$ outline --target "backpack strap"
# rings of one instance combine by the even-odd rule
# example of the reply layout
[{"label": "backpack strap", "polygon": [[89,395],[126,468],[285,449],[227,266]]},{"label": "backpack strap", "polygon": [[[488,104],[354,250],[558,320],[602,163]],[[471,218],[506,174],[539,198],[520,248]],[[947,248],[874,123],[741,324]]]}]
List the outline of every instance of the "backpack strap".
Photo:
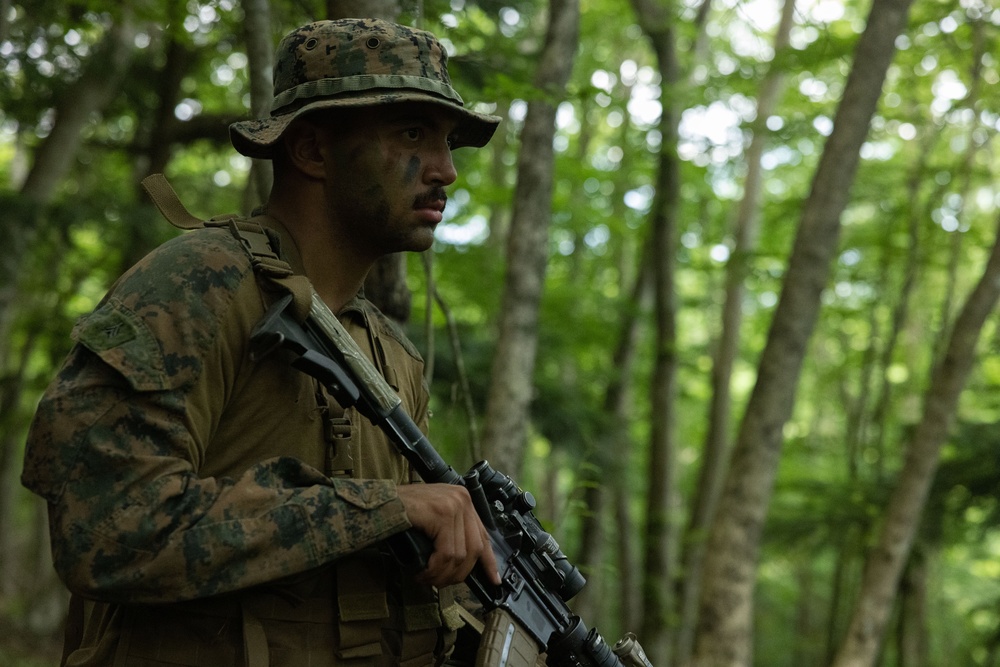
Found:
[{"label": "backpack strap", "polygon": [[162,215],[174,226],[186,230],[197,229],[205,226],[205,222],[190,213],[184,206],[163,174],[158,173],[149,175],[141,181],[141,185]]},{"label": "backpack strap", "polygon": [[277,238],[259,222],[257,217],[245,219],[233,218],[209,221],[209,225],[216,224],[225,225],[239,242],[248,255],[255,273],[259,279],[279,290],[293,295],[293,311],[298,322],[304,322],[308,318],[312,305],[313,286],[306,276],[295,273],[289,264],[281,258],[277,251],[278,243]]},{"label": "backpack strap", "polygon": [[163,174],[151,174],[142,180],[141,185],[162,215],[174,226],[180,229],[189,230],[211,227],[227,227],[249,257],[255,273],[265,286],[290,293],[294,296],[293,311],[299,322],[304,322],[308,316],[311,308],[313,287],[304,275],[295,274],[290,265],[280,257],[277,250],[278,242],[255,217],[243,218],[232,214],[216,216],[206,221],[195,216],[187,210]]}]

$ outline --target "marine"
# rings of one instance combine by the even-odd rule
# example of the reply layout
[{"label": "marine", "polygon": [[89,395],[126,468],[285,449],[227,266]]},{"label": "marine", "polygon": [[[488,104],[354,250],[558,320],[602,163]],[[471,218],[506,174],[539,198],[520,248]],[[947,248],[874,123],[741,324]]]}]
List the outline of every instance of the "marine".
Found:
[{"label": "marine", "polygon": [[[432,34],[374,19],[313,22],[290,33],[278,46],[271,117],[232,125],[233,146],[244,155],[274,160],[276,182],[268,202],[252,216],[215,218],[156,249],[119,279],[94,311],[80,319],[73,332],[75,346],[40,403],[29,436],[22,482],[48,502],[55,570],[72,592],[63,665],[430,665],[448,660],[464,616],[448,587],[461,582],[476,562],[496,572],[489,542],[463,488],[421,484],[384,435],[352,408],[343,409],[318,383],[274,357],[254,358],[248,345],[251,329],[294,276],[308,280],[399,395],[423,431],[428,429],[428,396],[421,357],[402,332],[365,299],[361,286],[371,265],[385,253],[428,248],[456,173],[449,153],[459,146],[483,146],[500,120],[468,109],[449,81],[444,50]],[[384,539],[412,527],[427,533],[435,545],[425,573],[406,575],[385,551]],[[178,209],[162,186],[151,188],[158,205],[172,218]]]}]

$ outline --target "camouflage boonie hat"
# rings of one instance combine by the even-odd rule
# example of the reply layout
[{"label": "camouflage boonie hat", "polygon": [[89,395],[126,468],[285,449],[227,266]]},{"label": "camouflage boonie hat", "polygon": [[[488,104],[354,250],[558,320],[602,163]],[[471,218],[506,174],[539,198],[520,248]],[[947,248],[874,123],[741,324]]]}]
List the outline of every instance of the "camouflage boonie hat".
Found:
[{"label": "camouflage boonie hat", "polygon": [[279,43],[273,78],[274,98],[270,118],[232,123],[229,135],[236,150],[249,157],[270,159],[280,137],[291,122],[304,113],[326,108],[370,106],[412,101],[438,104],[457,111],[458,124],[453,140],[452,148],[485,145],[494,132],[501,118],[465,109],[463,100],[452,87],[446,65],[447,55],[439,41],[431,33],[376,19],[366,18],[314,22],[294,30]]}]

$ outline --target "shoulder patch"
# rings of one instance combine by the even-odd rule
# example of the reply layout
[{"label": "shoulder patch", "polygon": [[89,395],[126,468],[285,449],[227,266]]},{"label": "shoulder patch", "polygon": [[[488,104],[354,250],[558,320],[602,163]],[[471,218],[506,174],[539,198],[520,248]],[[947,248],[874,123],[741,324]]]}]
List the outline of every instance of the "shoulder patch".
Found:
[{"label": "shoulder patch", "polygon": [[76,339],[93,351],[99,353],[122,345],[135,339],[138,335],[135,324],[126,316],[119,311],[98,309],[87,320],[81,321],[76,333]]},{"label": "shoulder patch", "polygon": [[122,308],[118,302],[112,299],[104,303],[96,310],[80,319],[73,330],[72,338],[89,349],[122,375],[136,391],[168,389],[170,384],[166,376],[162,357],[159,346],[145,325],[131,312]]}]

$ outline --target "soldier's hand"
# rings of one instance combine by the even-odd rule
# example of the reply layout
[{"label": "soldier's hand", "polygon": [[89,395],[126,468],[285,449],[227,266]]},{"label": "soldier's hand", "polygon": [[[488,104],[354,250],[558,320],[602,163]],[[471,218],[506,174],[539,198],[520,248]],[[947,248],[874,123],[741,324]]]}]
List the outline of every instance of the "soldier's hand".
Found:
[{"label": "soldier's hand", "polygon": [[423,532],[433,541],[434,550],[429,559],[427,568],[417,577],[423,582],[439,587],[463,582],[477,561],[481,562],[484,570],[492,583],[500,585],[498,566],[486,531],[473,506],[470,496],[464,487],[450,484],[412,484],[398,486],[398,495],[413,526]]}]

